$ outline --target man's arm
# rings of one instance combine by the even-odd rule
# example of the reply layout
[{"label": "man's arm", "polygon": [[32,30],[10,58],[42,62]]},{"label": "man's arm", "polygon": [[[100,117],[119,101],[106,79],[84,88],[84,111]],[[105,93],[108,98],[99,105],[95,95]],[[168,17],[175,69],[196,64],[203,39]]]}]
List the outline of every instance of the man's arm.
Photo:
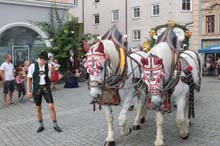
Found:
[{"label": "man's arm", "polygon": [[31,64],[28,71],[27,78],[27,96],[30,98],[32,98],[32,94],[31,90],[32,84],[32,77],[34,70],[34,64]]},{"label": "man's arm", "polygon": [[30,99],[32,97],[31,88],[31,84],[32,78],[28,77],[27,78],[27,95]]}]

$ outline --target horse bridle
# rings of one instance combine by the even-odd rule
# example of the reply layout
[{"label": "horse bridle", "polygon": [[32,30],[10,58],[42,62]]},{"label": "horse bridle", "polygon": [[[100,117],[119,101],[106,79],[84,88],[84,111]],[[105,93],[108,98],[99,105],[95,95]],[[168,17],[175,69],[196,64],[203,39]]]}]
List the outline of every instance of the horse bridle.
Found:
[{"label": "horse bridle", "polygon": [[105,60],[104,63],[104,68],[105,70],[104,75],[104,79],[102,81],[92,80],[89,79],[88,82],[88,86],[89,88],[94,87],[102,87],[106,86],[105,80],[106,81],[107,70],[107,66],[111,67],[110,66],[109,60]]},{"label": "horse bridle", "polygon": [[[133,75],[134,78],[134,70],[136,70],[138,68],[141,73],[141,71],[140,64],[139,64],[137,60],[136,60],[132,57],[130,55],[126,56],[128,57],[132,60],[137,63],[137,67],[136,65],[134,68],[132,64],[132,72],[128,74],[125,74],[122,78],[118,84],[114,85],[110,85],[106,83],[107,81],[107,77],[108,71],[107,67],[109,67],[111,70],[110,61],[109,59],[105,60],[104,65],[105,71],[104,75],[104,79],[101,81],[88,80],[88,84],[87,82],[89,88],[94,87],[102,87],[100,88],[106,87],[110,89],[110,88],[113,89],[122,89],[124,86],[125,81],[129,76]],[[138,81],[131,87],[125,88],[127,89],[134,88],[132,87],[136,86],[141,83],[142,79],[140,77],[139,81]],[[111,75],[114,76],[118,76],[115,74]]]}]

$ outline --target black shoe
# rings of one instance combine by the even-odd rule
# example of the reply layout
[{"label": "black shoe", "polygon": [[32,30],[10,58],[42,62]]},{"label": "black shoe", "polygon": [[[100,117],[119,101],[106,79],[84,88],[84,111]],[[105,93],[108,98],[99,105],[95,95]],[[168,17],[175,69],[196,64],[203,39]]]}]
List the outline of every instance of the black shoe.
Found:
[{"label": "black shoe", "polygon": [[62,132],[62,130],[59,126],[55,126],[57,127],[54,127],[54,130],[58,132]]},{"label": "black shoe", "polygon": [[44,129],[44,127],[39,127],[37,131],[37,133],[39,133],[43,131]]}]

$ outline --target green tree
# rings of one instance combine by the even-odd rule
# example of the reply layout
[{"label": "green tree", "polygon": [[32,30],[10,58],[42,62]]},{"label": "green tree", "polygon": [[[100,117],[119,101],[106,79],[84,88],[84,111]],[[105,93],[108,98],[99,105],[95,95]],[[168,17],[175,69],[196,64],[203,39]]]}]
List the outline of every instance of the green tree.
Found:
[{"label": "green tree", "polygon": [[82,48],[81,45],[81,36],[83,32],[83,29],[82,24],[78,23],[76,18],[72,17],[71,18],[64,14],[63,12],[62,18],[59,14],[56,5],[56,3],[53,3],[49,11],[50,21],[48,22],[37,22],[36,24],[41,27],[41,29],[48,33],[48,38],[51,42],[51,48],[42,48],[43,51],[50,52],[54,55],[54,58],[58,60],[60,65],[61,65],[61,69],[60,67],[61,72],[65,72],[67,70],[66,61],[67,54],[69,49],[73,49],[76,56],[80,59],[83,54]]}]

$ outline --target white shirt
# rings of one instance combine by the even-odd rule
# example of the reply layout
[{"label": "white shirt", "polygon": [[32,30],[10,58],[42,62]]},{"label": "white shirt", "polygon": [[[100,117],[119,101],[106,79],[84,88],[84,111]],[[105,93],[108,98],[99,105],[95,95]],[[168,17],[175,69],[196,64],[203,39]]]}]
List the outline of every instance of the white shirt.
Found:
[{"label": "white shirt", "polygon": [[1,71],[4,71],[4,77],[6,81],[10,81],[15,79],[14,76],[14,67],[12,63],[9,63],[6,62],[2,63],[2,64],[0,68]]},{"label": "white shirt", "polygon": [[[33,64],[35,63],[31,64],[28,70],[28,74],[27,77],[32,78],[33,76],[33,74],[35,70],[35,64]],[[43,78],[45,78],[45,74],[41,75],[38,76],[40,76],[40,80],[39,85],[45,85],[46,83],[45,79]],[[45,65],[41,67],[39,65],[39,73],[41,71],[45,71]],[[50,71],[48,71],[48,75],[50,78]],[[50,66],[51,65],[48,65],[48,70]]]}]

